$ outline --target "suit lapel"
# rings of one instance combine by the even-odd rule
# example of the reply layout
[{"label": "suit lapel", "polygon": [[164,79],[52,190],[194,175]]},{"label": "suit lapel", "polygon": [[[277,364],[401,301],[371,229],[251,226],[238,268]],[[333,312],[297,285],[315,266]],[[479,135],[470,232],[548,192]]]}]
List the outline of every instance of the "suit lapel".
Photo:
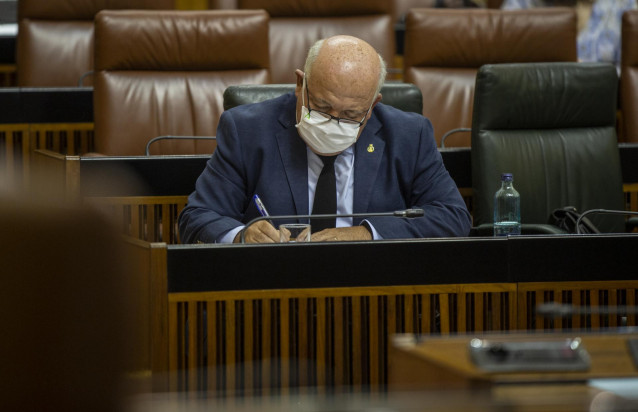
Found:
[{"label": "suit lapel", "polygon": [[[290,122],[289,110],[284,110],[279,120],[285,128],[279,131],[276,135],[279,151],[292,195],[295,207],[295,214],[308,214],[309,207],[308,198],[308,172],[306,146],[299,136],[294,124],[294,116]],[[294,114],[294,105],[292,109]]]},{"label": "suit lapel", "polygon": [[378,135],[381,125],[377,118],[373,114],[366,125],[364,130],[355,145],[354,186],[353,212],[358,213],[363,213],[368,211],[368,206],[370,202],[373,187],[383,155],[385,147],[385,141]]}]

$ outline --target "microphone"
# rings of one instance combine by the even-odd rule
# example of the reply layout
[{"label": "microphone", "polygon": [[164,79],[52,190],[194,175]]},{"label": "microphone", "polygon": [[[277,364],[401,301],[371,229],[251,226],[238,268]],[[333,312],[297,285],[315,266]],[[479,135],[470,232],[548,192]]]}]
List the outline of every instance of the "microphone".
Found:
[{"label": "microphone", "polygon": [[599,213],[604,214],[629,215],[638,215],[638,212],[621,210],[597,209],[591,209],[582,213],[579,217],[576,222],[576,234],[581,234],[580,229],[580,223],[587,215]]},{"label": "microphone", "polygon": [[245,230],[251,225],[262,220],[273,220],[296,219],[330,219],[346,217],[362,218],[383,216],[405,218],[415,218],[424,216],[424,210],[419,208],[412,208],[410,209],[401,210],[390,212],[376,212],[364,213],[342,214],[326,214],[304,215],[270,215],[260,216],[248,222],[242,230],[240,238],[243,245],[245,242]]}]

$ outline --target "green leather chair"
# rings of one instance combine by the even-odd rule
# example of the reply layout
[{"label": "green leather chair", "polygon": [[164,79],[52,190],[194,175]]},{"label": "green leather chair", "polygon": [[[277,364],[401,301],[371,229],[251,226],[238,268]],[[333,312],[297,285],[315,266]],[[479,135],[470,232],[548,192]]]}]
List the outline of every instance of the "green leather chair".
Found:
[{"label": "green leather chair", "polygon": [[[572,205],[580,212],[592,209],[624,210],[621,168],[617,143],[616,120],[618,77],[614,65],[599,63],[522,63],[486,65],[480,68],[476,79],[471,144],[474,234],[485,235],[490,234],[493,217],[493,196],[500,186],[501,172],[512,172],[514,177],[514,186],[521,196],[521,221],[523,234],[560,233],[555,227],[546,225],[552,210]],[[624,217],[617,215],[589,215],[590,219],[601,232],[625,232]]]},{"label": "green leather chair", "polygon": [[[225,91],[223,97],[224,103],[224,110],[243,104],[260,102],[269,99],[294,91],[296,84],[271,84],[237,85],[228,87]],[[382,103],[390,105],[404,111],[409,112],[422,113],[423,104],[421,90],[413,84],[396,82],[397,83],[387,82],[381,90],[382,97]]]}]

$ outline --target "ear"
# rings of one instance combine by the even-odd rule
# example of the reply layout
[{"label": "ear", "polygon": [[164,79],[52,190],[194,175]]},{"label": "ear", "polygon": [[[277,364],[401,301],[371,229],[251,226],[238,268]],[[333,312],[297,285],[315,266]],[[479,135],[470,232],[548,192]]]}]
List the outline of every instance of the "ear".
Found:
[{"label": "ear", "polygon": [[376,98],[372,106],[374,108],[375,105],[376,107],[376,104],[382,101],[382,95],[383,94],[379,93]]},{"label": "ear", "polygon": [[302,70],[298,69],[296,71],[295,69],[296,81],[295,94],[299,99],[300,94],[298,94],[302,91],[303,85],[304,73]]},{"label": "ear", "polygon": [[372,104],[372,105],[368,113],[367,118],[369,119],[375,106],[382,100],[382,95],[383,94],[379,93]]}]

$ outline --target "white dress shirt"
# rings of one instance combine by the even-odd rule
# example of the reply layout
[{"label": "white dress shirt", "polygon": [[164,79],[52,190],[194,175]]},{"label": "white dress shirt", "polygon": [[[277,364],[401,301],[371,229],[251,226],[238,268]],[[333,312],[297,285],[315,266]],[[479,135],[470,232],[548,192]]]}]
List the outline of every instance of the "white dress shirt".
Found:
[{"label": "white dress shirt", "polygon": [[[339,154],[334,164],[335,170],[337,190],[337,214],[353,214],[354,160],[354,146],[352,146]],[[317,181],[323,167],[323,163],[319,157],[307,147],[308,181],[308,191],[309,209],[307,214],[312,214],[312,208]],[[244,226],[238,226],[225,234],[222,238],[217,241],[220,243],[232,243],[238,232],[244,228]],[[336,223],[336,227],[351,227],[353,223],[353,218],[347,217],[345,218],[337,218]],[[377,240],[382,238],[370,223],[366,221],[372,230],[373,239]]]}]

